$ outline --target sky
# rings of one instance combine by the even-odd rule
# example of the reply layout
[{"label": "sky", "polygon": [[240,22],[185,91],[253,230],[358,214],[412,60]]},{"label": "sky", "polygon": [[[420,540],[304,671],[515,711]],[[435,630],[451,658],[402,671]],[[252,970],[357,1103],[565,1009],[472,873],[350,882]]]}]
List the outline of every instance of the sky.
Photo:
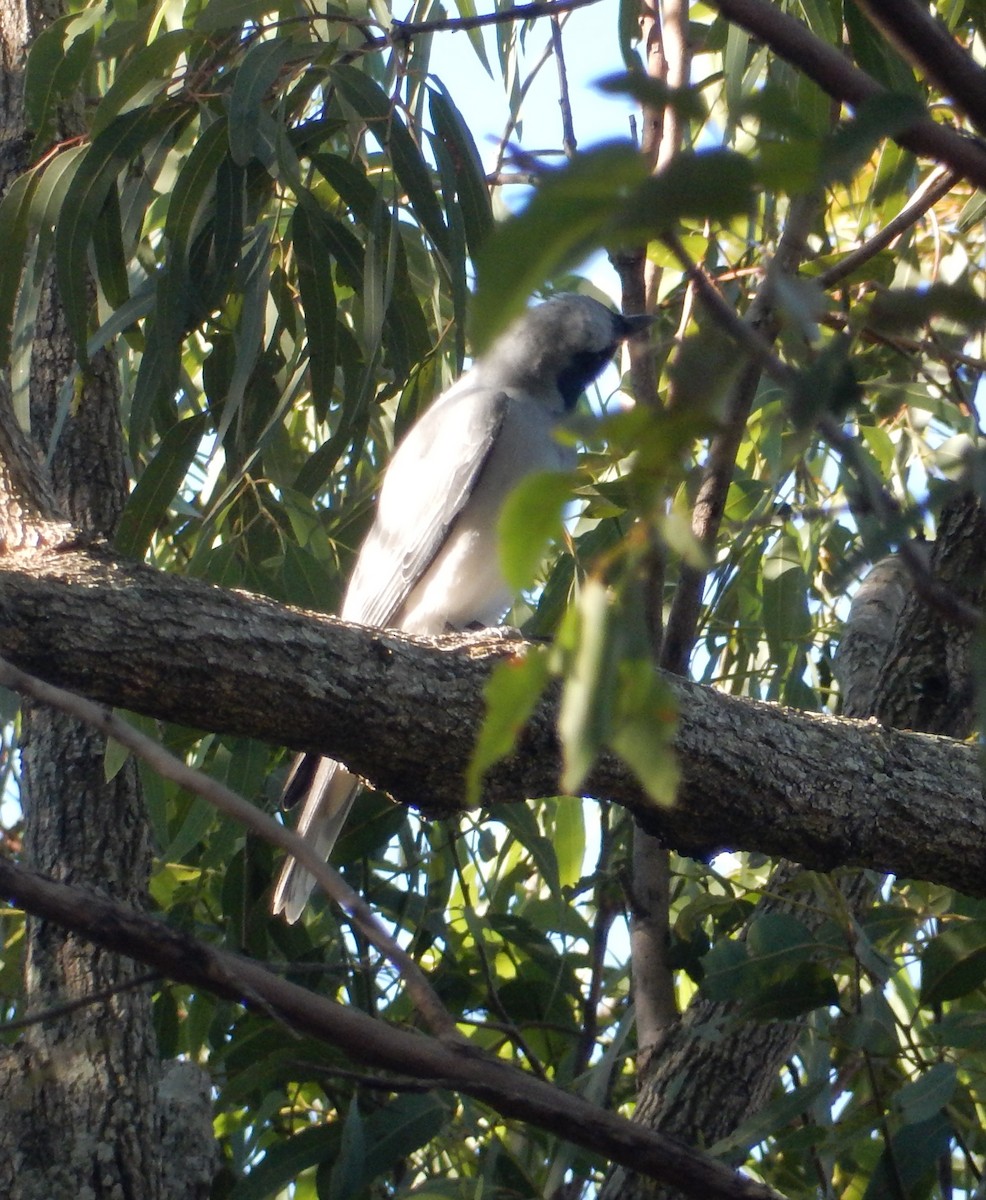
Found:
[{"label": "sky", "polygon": [[[563,47],[576,139],[580,150],[607,139],[629,136],[635,106],[628,98],[610,96],[594,86],[599,79],[624,70],[617,37],[615,4],[610,0],[603,0],[570,13],[563,27]],[[470,127],[488,172],[495,167],[499,141],[509,116],[502,80],[488,77],[464,32],[446,32],[433,35],[431,64],[435,74],[443,81]],[[541,69],[524,103],[521,145],[530,152],[562,147],[562,120],[559,102],[559,80],[555,61],[549,60]],[[528,71],[538,60],[552,33],[547,19],[534,22],[526,40]],[[488,59],[497,75],[496,32],[489,28],[484,31]],[[612,280],[608,290],[615,291],[615,275]]]}]

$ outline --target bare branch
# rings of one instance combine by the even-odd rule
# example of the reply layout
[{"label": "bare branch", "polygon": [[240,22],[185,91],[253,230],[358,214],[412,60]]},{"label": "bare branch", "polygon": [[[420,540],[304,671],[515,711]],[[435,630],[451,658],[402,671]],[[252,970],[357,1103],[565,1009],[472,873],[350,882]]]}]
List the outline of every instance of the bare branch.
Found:
[{"label": "bare branch", "polygon": [[392,21],[393,37],[409,38],[422,33],[466,31],[498,24],[507,24],[544,17],[552,17],[599,3],[601,0],[545,0],[537,2],[501,9],[495,12],[467,17],[443,18],[419,22]]},{"label": "bare branch", "polygon": [[28,1012],[23,1016],[0,1024],[0,1035],[18,1031],[34,1025],[50,1021],[110,999],[121,993],[143,987],[148,984],[160,981],[161,977],[160,972],[152,971],[127,979],[123,979],[107,987],[92,991],[72,1000],[59,1004]]},{"label": "bare branch", "polygon": [[955,172],[940,166],[927,177],[901,211],[880,230],[818,277],[816,281],[823,289],[831,288],[853,273],[882,250],[890,246],[918,221],[940,199],[951,191],[959,177]]},{"label": "bare branch", "polygon": [[562,120],[562,145],[566,156],[570,159],[575,155],[577,148],[564,52],[561,21],[557,16],[553,16],[551,22],[551,43],[556,63],[559,83],[559,103]]}]

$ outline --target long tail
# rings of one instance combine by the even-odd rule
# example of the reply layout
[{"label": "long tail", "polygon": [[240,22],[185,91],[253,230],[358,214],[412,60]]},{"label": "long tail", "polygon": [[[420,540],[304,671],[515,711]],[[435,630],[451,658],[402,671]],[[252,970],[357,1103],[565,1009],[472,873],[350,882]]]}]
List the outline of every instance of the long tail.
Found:
[{"label": "long tail", "polygon": [[[292,781],[310,774],[311,778],[297,830],[312,846],[316,854],[327,860],[347,818],[358,787],[358,780],[340,764],[330,759],[304,755],[294,766],[285,794],[290,793]],[[302,913],[314,884],[313,876],[290,855],[283,865],[273,896],[272,910],[275,914],[282,913],[288,922],[295,923]]]}]

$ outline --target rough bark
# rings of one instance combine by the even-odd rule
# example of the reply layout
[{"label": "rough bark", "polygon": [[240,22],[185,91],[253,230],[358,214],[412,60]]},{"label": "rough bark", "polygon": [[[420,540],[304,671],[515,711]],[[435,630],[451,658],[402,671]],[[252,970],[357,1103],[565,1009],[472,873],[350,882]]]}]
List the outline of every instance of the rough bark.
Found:
[{"label": "rough bark", "polygon": [[[196,1111],[197,1127],[184,1129],[181,1139],[193,1145],[202,1126],[212,1136],[208,1108],[195,1110],[171,1072],[161,1084],[147,987],[133,988],[137,965],[45,921],[28,920],[24,998],[27,1011],[53,1009],[96,992],[107,992],[107,1000],[50,1017],[29,1026],[21,1042],[0,1056],[0,1194],[13,1200],[110,1200],[167,1200],[204,1195],[215,1166],[193,1153],[179,1156],[164,1172],[161,1138],[177,1140],[178,1116]],[[0,548],[7,563],[42,546],[59,546],[68,535],[86,539],[112,535],[126,499],[128,485],[119,420],[119,388],[112,360],[104,354],[88,366],[78,402],[58,421],[58,390],[74,369],[74,353],[56,290],[49,279],[36,320],[30,380],[30,432],[16,425],[5,380],[0,380]],[[150,865],[149,839],[135,766],[130,762],[109,782],[104,777],[105,741],[90,729],[62,715],[27,704],[22,711],[21,795],[25,813],[24,858],[54,878],[81,884],[137,907],[145,904]],[[31,38],[60,14],[58,3],[1,1],[0,13],[0,188],[5,189],[28,164],[29,145],[22,109],[23,63]]]},{"label": "rough bark", "polygon": [[[446,815],[465,806],[463,775],[483,712],[483,687],[494,664],[526,648],[519,640],[487,634],[428,640],[359,627],[120,561],[108,553],[70,546],[0,568],[0,651],[24,669],[99,701],[209,730],[239,734],[336,757],[399,799],[434,815]],[[946,738],[889,730],[876,724],[805,713],[716,693],[698,685],[670,680],[681,711],[676,743],[683,783],[674,807],[659,810],[617,759],[604,754],[588,779],[587,794],[614,799],[683,853],[706,855],[721,849],[747,849],[794,859],[815,870],[854,865],[948,884],[975,896],[986,893],[986,816],[976,748]],[[536,708],[514,755],[488,772],[482,797],[486,803],[557,794],[559,773],[553,692]]]}]

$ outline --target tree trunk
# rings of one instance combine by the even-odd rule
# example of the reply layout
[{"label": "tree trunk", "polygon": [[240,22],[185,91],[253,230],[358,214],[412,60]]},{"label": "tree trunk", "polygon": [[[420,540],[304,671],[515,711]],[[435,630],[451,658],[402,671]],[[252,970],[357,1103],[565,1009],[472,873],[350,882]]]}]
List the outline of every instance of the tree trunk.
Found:
[{"label": "tree trunk", "polygon": [[[177,1170],[162,1165],[162,1136],[173,1141],[179,1114],[197,1111],[199,1133],[209,1118],[208,1097],[176,1070],[168,1072],[162,1089],[148,984],[134,985],[144,973],[133,961],[101,950],[45,921],[28,920],[24,999],[28,1015],[48,1010],[0,1060],[0,1194],[12,1200],[164,1200],[206,1195],[215,1163],[189,1128],[182,1127],[190,1152],[176,1158]],[[80,398],[67,415],[54,447],[59,388],[74,368],[73,350],[54,285],[49,280],[37,320],[32,357],[30,435],[16,427],[6,384],[0,389],[3,463],[0,484],[5,553],[57,541],[66,517],[86,537],[111,537],[128,494],[118,407],[118,380],[109,355],[90,364]],[[100,891],[132,907],[146,907],[151,854],[137,771],[131,760],[109,781],[105,780],[105,740],[80,723],[52,711],[25,704],[22,715],[21,797],[25,815],[24,855],[28,863],[49,876]],[[0,182],[5,188],[27,164],[21,96],[23,59],[31,38],[57,13],[4,0],[0,5],[2,40]],[[40,469],[42,450],[49,458],[49,472]],[[98,992],[98,1002],[71,1007]]]}]

